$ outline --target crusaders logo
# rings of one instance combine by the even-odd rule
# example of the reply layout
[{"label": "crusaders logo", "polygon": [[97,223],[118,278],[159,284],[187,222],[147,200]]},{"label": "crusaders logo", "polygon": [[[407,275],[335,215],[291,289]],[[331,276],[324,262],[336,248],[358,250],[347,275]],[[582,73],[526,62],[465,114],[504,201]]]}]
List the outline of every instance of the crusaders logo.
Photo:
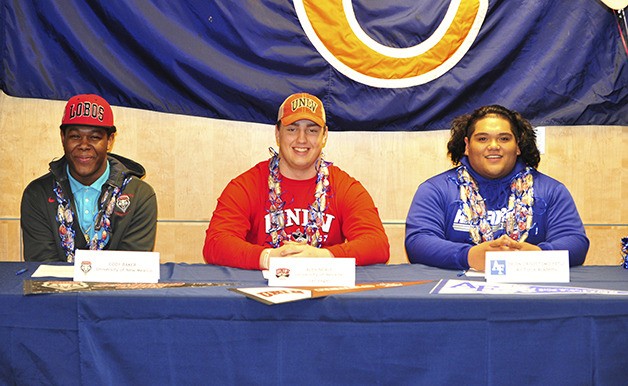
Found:
[{"label": "crusaders logo", "polygon": [[[437,27],[430,36],[414,46],[402,47],[390,47],[370,37],[365,31],[355,14],[351,0],[294,0],[295,9],[300,23],[310,41],[321,55],[337,70],[353,80],[370,86],[384,88],[403,88],[424,84],[436,79],[449,71],[465,56],[476,39],[482,26],[489,7],[489,0],[451,0],[443,20],[433,22],[426,20]],[[403,31],[392,31],[403,35]]]},{"label": "crusaders logo", "polygon": [[126,195],[123,195],[119,196],[116,202],[116,205],[124,214],[126,211],[130,205],[130,200],[129,196],[125,194]]}]

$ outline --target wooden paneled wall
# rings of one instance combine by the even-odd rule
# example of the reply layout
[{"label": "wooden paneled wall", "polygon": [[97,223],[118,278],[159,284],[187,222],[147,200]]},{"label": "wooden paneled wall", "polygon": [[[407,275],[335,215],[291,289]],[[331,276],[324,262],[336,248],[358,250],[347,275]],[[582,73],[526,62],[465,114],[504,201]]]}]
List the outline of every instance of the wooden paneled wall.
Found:
[{"label": "wooden paneled wall", "polygon": [[[126,156],[144,165],[148,172],[146,179],[157,192],[159,209],[156,251],[160,252],[162,262],[202,263],[202,247],[206,229],[218,196],[228,181],[261,160],[268,158],[268,147],[275,145],[272,125],[237,122],[159,113],[113,106],[118,132],[113,152]],[[628,127],[612,126],[546,127],[545,153],[542,158],[539,170],[563,182],[573,195],[592,243],[586,265],[620,264],[620,238],[628,235],[628,206],[622,206],[628,190],[628,153],[624,152],[628,144]],[[379,210],[391,243],[391,264],[408,263],[403,244],[405,219],[410,202],[419,183],[452,166],[446,155],[446,144],[449,134],[446,130],[426,132],[330,132],[325,154],[328,159],[362,182],[372,195]],[[2,184],[0,204],[0,261],[22,260],[19,221],[19,205],[23,189],[33,179],[47,172],[47,164],[54,158],[62,156],[59,126],[65,102],[10,97],[0,92],[0,180]]]}]

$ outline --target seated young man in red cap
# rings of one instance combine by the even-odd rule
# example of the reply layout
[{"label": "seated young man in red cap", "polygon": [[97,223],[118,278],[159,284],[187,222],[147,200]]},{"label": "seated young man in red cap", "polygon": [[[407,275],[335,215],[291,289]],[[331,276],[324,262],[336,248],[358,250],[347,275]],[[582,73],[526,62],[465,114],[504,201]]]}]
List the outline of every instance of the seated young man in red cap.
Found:
[{"label": "seated young man in red cap", "polygon": [[49,164],[50,172],[30,183],[24,191],[21,204],[21,223],[24,247],[24,257],[26,261],[62,261],[73,262],[75,249],[151,251],[154,247],[156,232],[157,204],[154,189],[141,179],[145,174],[145,170],[140,164],[120,156],[108,153],[114,143],[115,131],[112,109],[106,100],[96,95],[86,94],[72,97],[67,103],[60,128],[61,140],[64,150],[64,157]]},{"label": "seated young man in red cap", "polygon": [[377,210],[370,195],[360,183],[330,162],[323,159],[322,151],[327,141],[328,131],[323,104],[316,96],[304,93],[290,95],[280,107],[275,132],[279,153],[271,149],[271,158],[256,165],[230,182],[220,196],[206,233],[203,255],[206,263],[249,269],[267,269],[269,257],[355,257],[357,265],[386,263],[389,257],[389,243]]}]

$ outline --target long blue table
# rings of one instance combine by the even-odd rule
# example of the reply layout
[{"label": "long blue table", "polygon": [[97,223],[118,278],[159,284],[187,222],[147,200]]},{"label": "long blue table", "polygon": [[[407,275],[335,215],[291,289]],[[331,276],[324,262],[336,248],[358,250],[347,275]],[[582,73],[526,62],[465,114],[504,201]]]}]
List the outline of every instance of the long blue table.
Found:
[{"label": "long blue table", "polygon": [[[31,295],[23,295],[23,279],[29,279],[38,263],[0,263],[0,383],[22,385],[187,385],[216,384],[305,385],[309,384],[368,385],[510,385],[624,385],[628,383],[628,297],[604,295],[457,295],[429,294],[435,283],[338,295],[271,306],[251,300],[224,287],[182,288]],[[169,264],[161,265],[161,281],[236,283],[236,287],[258,287],[266,284],[260,272],[203,265]],[[358,267],[356,282],[457,279],[457,272],[416,265],[384,266]],[[628,269],[609,267],[572,267],[570,286],[628,291]],[[16,277],[16,270],[28,265],[29,271]]]}]

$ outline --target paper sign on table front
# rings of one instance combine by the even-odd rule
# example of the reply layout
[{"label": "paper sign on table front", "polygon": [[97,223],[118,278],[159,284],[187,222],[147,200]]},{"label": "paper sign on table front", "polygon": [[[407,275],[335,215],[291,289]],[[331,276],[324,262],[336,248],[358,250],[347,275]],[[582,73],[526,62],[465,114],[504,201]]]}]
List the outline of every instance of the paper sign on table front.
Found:
[{"label": "paper sign on table front", "polygon": [[493,252],[486,252],[485,265],[485,277],[487,282],[516,283],[564,283],[569,282],[569,255],[567,250],[555,250],[553,251],[515,251]]},{"label": "paper sign on table front", "polygon": [[138,283],[157,283],[160,276],[160,258],[158,252],[120,251],[114,251],[76,250],[74,265],[74,281],[97,282]]},{"label": "paper sign on table front", "polygon": [[355,258],[275,258],[271,257],[269,260],[269,275],[268,286],[291,287],[348,286],[355,286]]},{"label": "paper sign on table front", "polygon": [[593,288],[533,284],[490,283],[490,284],[478,281],[458,280],[446,280],[442,279],[430,292],[430,294],[464,294],[495,295],[579,295],[584,294],[599,295],[628,296],[628,291],[613,290]]}]

